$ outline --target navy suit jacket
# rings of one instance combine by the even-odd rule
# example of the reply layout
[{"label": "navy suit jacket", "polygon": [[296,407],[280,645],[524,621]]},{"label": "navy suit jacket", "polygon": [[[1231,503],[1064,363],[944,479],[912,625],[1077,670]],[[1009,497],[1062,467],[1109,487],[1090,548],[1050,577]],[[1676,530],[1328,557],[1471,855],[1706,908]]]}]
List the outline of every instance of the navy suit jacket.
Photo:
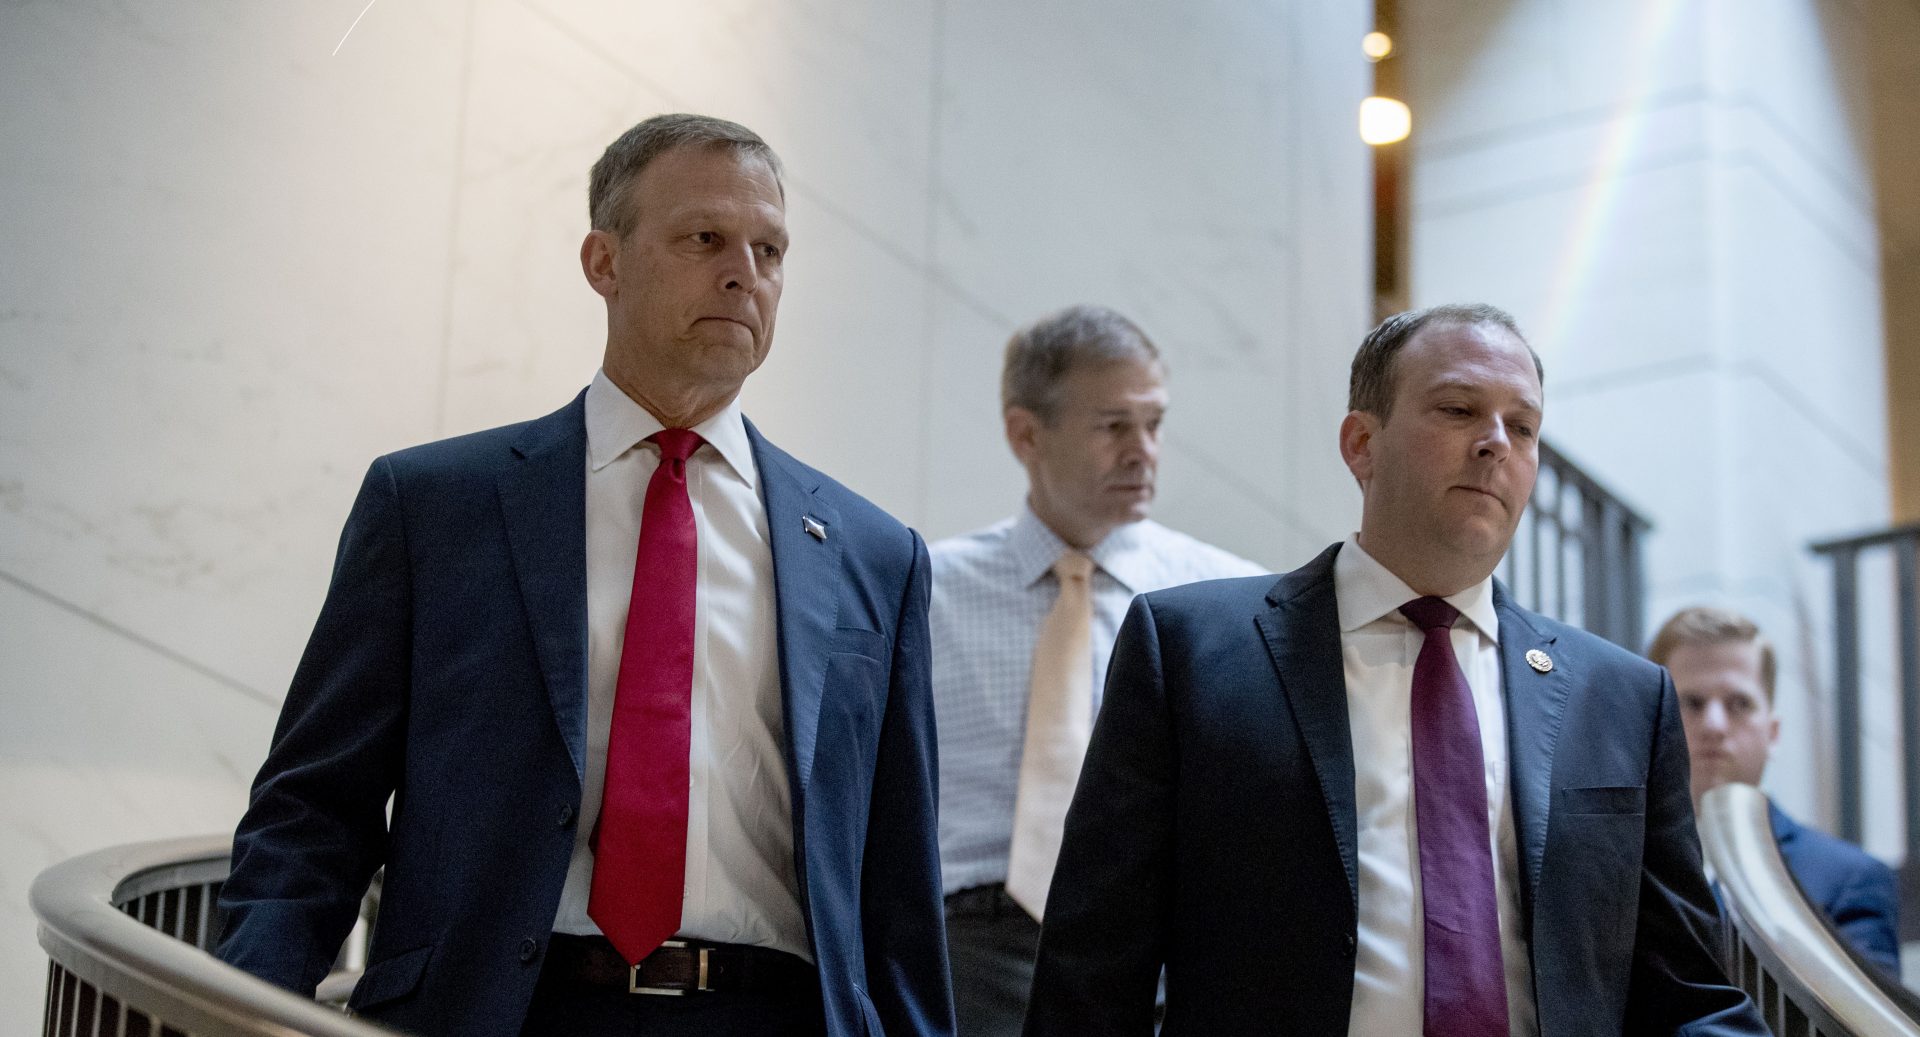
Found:
[{"label": "navy suit jacket", "polygon": [[[229,917],[219,956],[274,983],[310,995],[333,961],[375,868],[387,869],[368,967],[350,1001],[356,1012],[420,1034],[510,1037],[519,1031],[541,965],[573,848],[586,754],[585,394],[549,417],[401,451],[374,462],[346,524],[329,591],[235,839],[233,866],[220,900]],[[777,642],[799,887],[831,1037],[952,1033],[937,847],[934,724],[929,684],[928,555],[919,537],[873,505],[768,443],[747,424],[769,524],[777,604]],[[805,532],[803,515],[825,524],[824,541]]]},{"label": "navy suit jacket", "polygon": [[1825,915],[1839,935],[1863,956],[1897,978],[1900,974],[1897,915],[1898,897],[1896,877],[1888,867],[1854,845],[1802,825],[1771,804],[1769,810],[1772,831],[1786,865],[1810,903]]},{"label": "navy suit jacket", "polygon": [[[1338,545],[1286,576],[1211,581],[1137,597],[1114,650],[1105,697],[1071,809],[1047,908],[1025,1032],[1030,1037],[1152,1035],[1156,974],[1166,968],[1165,1037],[1259,1034],[1346,1037],[1354,985],[1357,901],[1355,772],[1332,572]],[[1547,1035],[1766,1034],[1745,994],[1728,984],[1717,960],[1718,918],[1701,866],[1690,802],[1685,744],[1673,689],[1661,669],[1595,637],[1515,607],[1496,583],[1519,869],[1541,1032]],[[1523,660],[1532,648],[1549,653],[1553,669],[1539,674]]]}]

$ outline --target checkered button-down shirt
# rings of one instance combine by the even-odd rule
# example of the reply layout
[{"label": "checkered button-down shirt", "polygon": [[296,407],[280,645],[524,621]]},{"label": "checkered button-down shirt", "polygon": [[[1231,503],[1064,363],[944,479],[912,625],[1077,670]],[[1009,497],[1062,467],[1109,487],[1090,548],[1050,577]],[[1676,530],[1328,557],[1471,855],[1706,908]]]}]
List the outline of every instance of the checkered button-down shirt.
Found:
[{"label": "checkered button-down shirt", "polygon": [[[1039,630],[1059,591],[1051,567],[1068,546],[1025,506],[1018,515],[981,530],[932,544],[932,675],[939,743],[940,777],[940,843],[945,889],[949,892],[1005,880],[1024,734],[1031,660]],[[1093,707],[1097,713],[1113,643],[1134,595],[1200,580],[1263,574],[1265,568],[1148,520],[1121,526],[1088,552],[1096,565],[1092,580],[1091,668]]]}]

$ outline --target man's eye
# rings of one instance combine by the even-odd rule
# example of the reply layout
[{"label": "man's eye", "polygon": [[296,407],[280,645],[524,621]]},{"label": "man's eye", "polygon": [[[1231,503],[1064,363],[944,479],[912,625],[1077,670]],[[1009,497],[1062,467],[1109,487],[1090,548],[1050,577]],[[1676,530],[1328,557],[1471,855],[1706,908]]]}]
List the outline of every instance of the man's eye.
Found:
[{"label": "man's eye", "polygon": [[699,244],[705,245],[714,243],[717,239],[717,235],[710,231],[699,231],[691,235],[692,240]]},{"label": "man's eye", "polygon": [[761,247],[762,254],[768,258],[779,258],[782,250],[779,246],[764,243]]}]

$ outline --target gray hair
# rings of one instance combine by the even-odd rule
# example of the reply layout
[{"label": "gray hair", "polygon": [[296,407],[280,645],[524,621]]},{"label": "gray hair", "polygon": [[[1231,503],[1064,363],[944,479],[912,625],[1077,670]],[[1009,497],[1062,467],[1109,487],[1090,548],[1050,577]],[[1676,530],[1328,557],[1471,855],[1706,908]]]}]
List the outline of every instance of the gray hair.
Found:
[{"label": "gray hair", "polygon": [[1496,326],[1504,330],[1527,347],[1538,377],[1544,385],[1544,370],[1538,355],[1527,342],[1511,314],[1491,305],[1475,303],[1441,305],[1398,313],[1385,319],[1367,335],[1353,359],[1350,378],[1349,410],[1374,414],[1384,422],[1389,418],[1396,388],[1394,366],[1397,353],[1409,343],[1419,331],[1430,325]]},{"label": "gray hair", "polygon": [[635,125],[610,144],[591,169],[588,197],[591,227],[623,237],[632,227],[638,215],[630,205],[621,204],[628,187],[651,162],[667,152],[683,147],[724,148],[763,160],[770,169],[784,199],[783,167],[778,157],[762,138],[742,125],[714,117],[684,113],[657,115]]},{"label": "gray hair", "polygon": [[1102,306],[1076,305],[1043,317],[1015,332],[1006,347],[1001,390],[1003,410],[1018,407],[1031,411],[1050,425],[1057,416],[1059,385],[1075,367],[1125,361],[1157,364],[1161,355],[1142,329],[1115,311]]}]

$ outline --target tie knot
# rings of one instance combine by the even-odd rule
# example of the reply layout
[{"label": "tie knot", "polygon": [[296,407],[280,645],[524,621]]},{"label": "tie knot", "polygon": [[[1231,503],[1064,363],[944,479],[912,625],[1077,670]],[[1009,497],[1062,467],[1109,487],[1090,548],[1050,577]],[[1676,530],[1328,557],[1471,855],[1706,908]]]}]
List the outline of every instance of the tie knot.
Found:
[{"label": "tie knot", "polygon": [[1423,631],[1431,631],[1437,628],[1450,629],[1460,614],[1458,610],[1441,598],[1426,596],[1411,601],[1402,606],[1399,611]]},{"label": "tie knot", "polygon": [[686,461],[705,441],[698,434],[688,429],[676,428],[663,429],[647,438],[659,446],[663,462],[672,461]]},{"label": "tie knot", "polygon": [[1070,579],[1088,580],[1095,565],[1090,557],[1078,551],[1068,550],[1057,559],[1051,569],[1062,582]]}]

